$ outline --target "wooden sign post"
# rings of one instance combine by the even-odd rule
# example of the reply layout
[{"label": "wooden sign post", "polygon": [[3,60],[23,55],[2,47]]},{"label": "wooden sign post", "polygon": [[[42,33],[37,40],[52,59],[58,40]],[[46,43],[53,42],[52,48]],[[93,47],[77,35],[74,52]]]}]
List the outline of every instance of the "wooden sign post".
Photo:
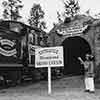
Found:
[{"label": "wooden sign post", "polygon": [[51,67],[48,67],[48,94],[51,94]]}]

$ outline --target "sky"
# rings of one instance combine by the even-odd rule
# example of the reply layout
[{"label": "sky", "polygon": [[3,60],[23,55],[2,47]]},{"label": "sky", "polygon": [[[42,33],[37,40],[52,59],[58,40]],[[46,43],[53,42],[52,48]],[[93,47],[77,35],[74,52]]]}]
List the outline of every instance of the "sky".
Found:
[{"label": "sky", "polygon": [[[44,18],[47,24],[47,30],[46,30],[47,32],[51,30],[53,26],[52,24],[55,22],[57,22],[57,16],[56,12],[59,11],[61,13],[62,13],[64,9],[63,0],[22,0],[22,1],[24,5],[23,9],[20,11],[23,17],[22,21],[26,23],[27,24],[28,24],[27,20],[29,17],[29,12],[32,7],[33,3],[40,3],[41,6],[45,13],[45,18]],[[90,10],[90,12],[93,17],[94,15],[100,13],[100,0],[77,0],[79,1],[80,9],[81,13],[85,13],[89,8]],[[2,12],[2,6],[1,4],[3,0],[0,0],[0,12]],[[0,15],[1,17],[1,13]]]}]

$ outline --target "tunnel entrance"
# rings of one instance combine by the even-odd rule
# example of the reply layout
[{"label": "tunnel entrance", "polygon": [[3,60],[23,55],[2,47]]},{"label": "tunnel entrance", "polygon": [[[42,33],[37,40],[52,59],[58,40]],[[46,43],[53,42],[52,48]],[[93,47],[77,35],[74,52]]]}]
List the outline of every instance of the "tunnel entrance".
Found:
[{"label": "tunnel entrance", "polygon": [[64,48],[64,74],[67,75],[69,74],[74,75],[79,75],[84,74],[84,69],[79,60],[78,59],[79,56],[82,57],[83,61],[85,58],[85,54],[87,53],[91,53],[91,48],[88,42],[83,38],[79,36],[74,36],[76,37],[69,37],[64,40],[62,44]]}]

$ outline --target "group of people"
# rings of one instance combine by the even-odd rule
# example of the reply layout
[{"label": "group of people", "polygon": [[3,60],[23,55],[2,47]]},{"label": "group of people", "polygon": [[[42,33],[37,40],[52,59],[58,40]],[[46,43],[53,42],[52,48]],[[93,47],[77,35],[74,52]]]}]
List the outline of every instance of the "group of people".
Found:
[{"label": "group of people", "polygon": [[93,59],[94,57],[90,54],[86,54],[85,57],[85,61],[83,61],[81,57],[78,57],[78,58],[83,66],[84,66],[84,80],[85,88],[85,92],[94,93],[95,93],[94,79],[94,68]]}]

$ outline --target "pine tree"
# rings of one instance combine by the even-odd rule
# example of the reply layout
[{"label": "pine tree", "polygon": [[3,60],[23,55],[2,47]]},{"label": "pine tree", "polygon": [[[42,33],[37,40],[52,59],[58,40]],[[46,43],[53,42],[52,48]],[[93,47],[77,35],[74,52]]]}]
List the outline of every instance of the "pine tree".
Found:
[{"label": "pine tree", "polygon": [[3,15],[4,19],[15,20],[17,21],[18,19],[22,18],[22,17],[19,12],[20,9],[23,8],[22,1],[20,0],[9,0],[7,1],[3,1],[2,4],[4,8],[3,13]]},{"label": "pine tree", "polygon": [[41,4],[33,4],[33,6],[30,11],[30,18],[28,20],[29,24],[33,27],[36,27],[42,29],[46,29],[46,23],[43,21],[44,15],[45,14],[40,5]]},{"label": "pine tree", "polygon": [[73,17],[78,14],[78,13],[80,9],[80,7],[78,1],[72,0],[67,0],[64,2],[65,8],[65,12],[66,18],[68,16],[69,17]]}]

